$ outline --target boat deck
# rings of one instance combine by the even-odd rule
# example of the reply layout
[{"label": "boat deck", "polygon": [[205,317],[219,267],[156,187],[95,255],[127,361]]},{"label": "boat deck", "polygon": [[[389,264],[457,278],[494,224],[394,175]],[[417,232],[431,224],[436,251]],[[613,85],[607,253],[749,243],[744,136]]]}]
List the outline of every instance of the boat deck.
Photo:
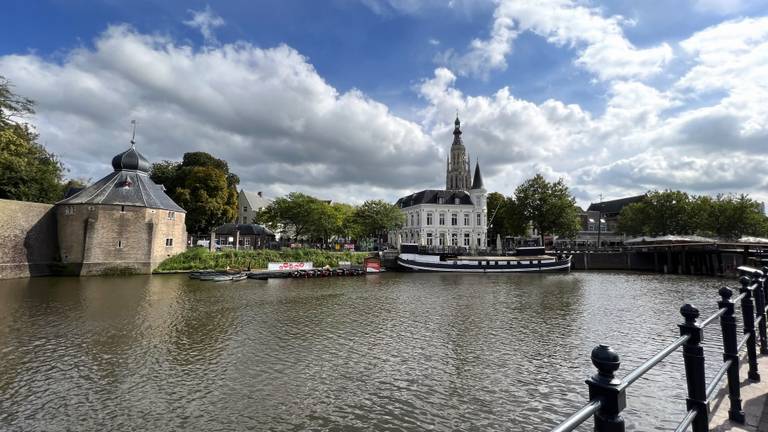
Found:
[{"label": "boat deck", "polygon": [[478,261],[517,261],[524,260],[528,261],[533,260],[556,259],[556,257],[551,255],[533,255],[529,256],[459,256],[455,259],[459,260]]}]

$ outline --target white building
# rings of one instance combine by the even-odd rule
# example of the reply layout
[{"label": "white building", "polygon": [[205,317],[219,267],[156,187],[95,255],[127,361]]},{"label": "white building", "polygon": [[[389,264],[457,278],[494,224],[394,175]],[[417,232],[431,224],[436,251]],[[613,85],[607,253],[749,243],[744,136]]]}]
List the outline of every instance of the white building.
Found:
[{"label": "white building", "polygon": [[447,163],[446,176],[446,190],[425,190],[400,198],[396,204],[405,213],[405,222],[402,228],[391,233],[391,240],[400,237],[403,243],[416,243],[428,246],[462,246],[471,249],[486,249],[487,217],[487,193],[483,185],[479,164],[476,164],[474,175],[471,182],[469,161],[461,137],[460,122],[457,116],[455,123],[454,138]]},{"label": "white building", "polygon": [[236,223],[247,224],[254,223],[254,219],[258,211],[271,204],[272,200],[263,196],[261,191],[255,193],[246,191],[242,189],[240,190],[238,198],[238,214]]}]

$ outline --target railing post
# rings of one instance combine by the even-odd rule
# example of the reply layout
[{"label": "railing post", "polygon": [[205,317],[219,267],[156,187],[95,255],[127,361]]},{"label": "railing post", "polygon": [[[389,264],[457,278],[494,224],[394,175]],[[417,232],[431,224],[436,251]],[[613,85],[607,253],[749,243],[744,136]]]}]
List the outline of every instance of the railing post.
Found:
[{"label": "railing post", "polygon": [[754,303],[752,298],[753,290],[750,286],[753,280],[748,276],[743,276],[739,279],[742,287],[739,292],[747,294],[742,298],[741,303],[744,327],[743,332],[747,337],[747,350],[749,366],[748,378],[753,381],[757,382],[761,381],[757,366],[757,358],[754,321],[755,317]]},{"label": "railing post", "polygon": [[718,302],[718,307],[726,309],[720,319],[723,343],[723,358],[724,362],[730,360],[731,362],[727,372],[728,387],[730,404],[729,415],[730,420],[743,424],[745,421],[745,415],[742,408],[742,401],[740,397],[739,356],[737,349],[738,344],[737,335],[737,323],[734,315],[735,311],[735,303],[731,299],[733,294],[732,290],[726,287],[722,287],[719,291],[722,300]]},{"label": "railing post", "polygon": [[599,410],[594,414],[594,432],[625,432],[625,424],[620,412],[626,407],[626,395],[624,390],[619,388],[621,381],[615,377],[614,372],[620,368],[620,358],[617,352],[606,345],[599,345],[592,350],[591,359],[594,366],[598,369],[598,373],[586,380],[589,390],[589,400],[599,399],[601,403]]},{"label": "railing post", "polygon": [[679,327],[681,336],[688,335],[688,339],[683,346],[683,354],[688,392],[688,397],[686,401],[687,411],[696,410],[697,414],[692,424],[692,432],[707,432],[709,421],[709,408],[707,404],[704,349],[701,345],[703,337],[703,330],[698,324],[699,310],[691,304],[685,304],[679,310],[685,321]]},{"label": "railing post", "polygon": [[764,290],[764,272],[758,270],[754,274],[756,285],[754,292],[756,312],[756,319],[762,318],[758,324],[757,329],[760,340],[760,354],[768,354],[768,336],[766,331],[765,308],[765,304],[766,298]]}]

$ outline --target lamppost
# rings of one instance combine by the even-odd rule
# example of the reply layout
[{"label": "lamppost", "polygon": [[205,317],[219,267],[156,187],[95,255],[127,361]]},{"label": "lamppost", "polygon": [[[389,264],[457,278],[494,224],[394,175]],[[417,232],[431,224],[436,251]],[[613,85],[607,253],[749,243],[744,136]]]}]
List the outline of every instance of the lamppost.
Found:
[{"label": "lamppost", "polygon": [[602,218],[602,194],[603,193],[599,194],[600,198],[600,201],[598,209],[598,217],[597,224],[598,228],[597,241],[597,250],[601,249],[601,227],[603,219]]}]

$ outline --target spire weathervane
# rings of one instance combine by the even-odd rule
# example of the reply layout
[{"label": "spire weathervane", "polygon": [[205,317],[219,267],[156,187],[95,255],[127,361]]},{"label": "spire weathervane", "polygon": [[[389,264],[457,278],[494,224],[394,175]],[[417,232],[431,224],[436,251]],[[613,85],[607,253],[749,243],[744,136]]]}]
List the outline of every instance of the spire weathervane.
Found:
[{"label": "spire weathervane", "polygon": [[131,120],[131,123],[133,127],[132,137],[130,141],[132,148],[135,147],[135,142],[136,124],[136,120]]}]

